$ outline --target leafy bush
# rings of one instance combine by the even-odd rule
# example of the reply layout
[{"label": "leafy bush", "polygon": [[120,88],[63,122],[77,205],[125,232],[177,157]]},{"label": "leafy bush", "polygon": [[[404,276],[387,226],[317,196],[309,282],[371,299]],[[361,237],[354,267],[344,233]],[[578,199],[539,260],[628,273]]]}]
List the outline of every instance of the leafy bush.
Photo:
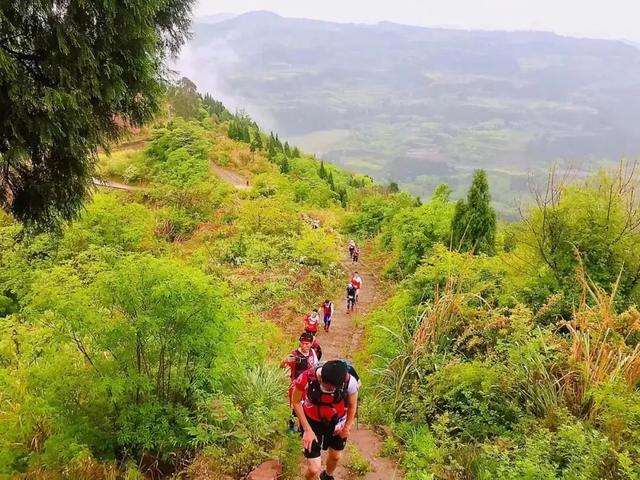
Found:
[{"label": "leafy bush", "polygon": [[629,478],[616,466],[611,464],[612,457],[609,442],[599,433],[567,418],[569,423],[562,423],[554,433],[540,426],[535,426],[517,438],[517,444],[506,448],[497,445],[485,447],[480,459],[478,469],[481,473],[477,477],[483,479],[511,479],[515,478],[530,479],[616,479]]},{"label": "leafy bush", "polygon": [[513,400],[513,381],[508,371],[498,365],[490,365],[478,362],[451,364],[429,376],[423,387],[418,393],[421,416],[429,423],[436,422],[441,415],[447,413],[452,430],[465,441],[479,441],[506,433],[519,418],[517,405]]},{"label": "leafy bush", "polygon": [[179,187],[186,187],[194,185],[208,178],[209,172],[209,153],[211,146],[207,133],[200,123],[194,121],[188,122],[178,117],[164,128],[156,130],[152,133],[152,139],[147,148],[146,154],[155,176],[162,182]]},{"label": "leafy bush", "polygon": [[316,266],[326,270],[329,266],[338,262],[338,250],[334,238],[322,229],[312,229],[308,228],[303,231],[301,238],[296,243],[296,253],[299,258],[301,263],[312,266]]},{"label": "leafy bush", "polygon": [[94,201],[86,208],[78,222],[70,226],[64,237],[61,247],[63,255],[70,255],[86,249],[91,245],[108,246],[124,251],[140,251],[153,248],[155,223],[152,212],[143,205],[136,203],[123,203],[119,194],[101,194],[95,196]]}]

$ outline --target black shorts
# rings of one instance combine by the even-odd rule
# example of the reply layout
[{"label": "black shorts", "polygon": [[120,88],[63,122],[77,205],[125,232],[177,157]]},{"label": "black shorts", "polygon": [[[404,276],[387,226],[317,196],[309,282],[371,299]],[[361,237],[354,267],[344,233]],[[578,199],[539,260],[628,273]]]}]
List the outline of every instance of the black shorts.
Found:
[{"label": "black shorts", "polygon": [[314,441],[311,447],[311,450],[304,450],[304,457],[310,459],[321,457],[321,450],[331,449],[336,451],[340,451],[344,450],[347,440],[334,433],[334,427],[330,425],[307,418],[308,421],[318,440],[318,442]]}]

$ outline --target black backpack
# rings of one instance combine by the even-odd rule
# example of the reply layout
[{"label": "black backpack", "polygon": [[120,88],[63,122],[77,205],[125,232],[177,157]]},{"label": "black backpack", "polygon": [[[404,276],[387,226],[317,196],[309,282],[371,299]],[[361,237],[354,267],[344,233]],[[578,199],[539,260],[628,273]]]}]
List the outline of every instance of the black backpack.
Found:
[{"label": "black backpack", "polygon": [[355,368],[351,363],[350,361],[346,360],[342,360],[346,365],[348,374],[352,376],[355,380],[359,382],[360,380],[359,374],[357,372]]},{"label": "black backpack", "polygon": [[296,362],[294,368],[294,377],[296,378],[305,371],[310,368],[308,358],[302,354],[297,350],[291,354],[296,358]]},{"label": "black backpack", "polygon": [[[317,379],[317,370],[322,367],[317,367],[314,371],[315,375],[315,379],[308,381],[307,398],[311,404],[317,407],[318,411],[318,418],[322,419],[321,410],[322,407],[328,407],[332,409],[334,413],[330,420],[323,419],[322,422],[330,425],[335,426],[340,419],[335,408],[336,404],[343,403],[347,409],[349,406],[348,389],[351,376],[348,372],[345,376],[345,379],[342,386],[330,394],[322,392],[320,383]],[[330,399],[326,398],[330,396]]]}]

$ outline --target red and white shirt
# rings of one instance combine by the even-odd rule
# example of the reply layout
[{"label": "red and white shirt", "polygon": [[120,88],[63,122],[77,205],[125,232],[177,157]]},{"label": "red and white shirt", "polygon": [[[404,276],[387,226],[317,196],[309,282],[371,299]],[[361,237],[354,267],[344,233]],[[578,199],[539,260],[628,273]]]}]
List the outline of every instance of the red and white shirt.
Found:
[{"label": "red and white shirt", "polygon": [[304,320],[305,324],[305,330],[309,331],[310,332],[317,332],[320,319],[318,314],[314,312],[314,313],[307,315]]},{"label": "red and white shirt", "polygon": [[[287,361],[287,364],[290,369],[290,376],[292,382],[296,380],[298,376],[306,371],[315,367],[318,362],[318,358],[316,352],[312,347],[307,355],[306,355],[298,349],[293,351],[290,355],[296,357],[296,361]],[[306,366],[301,364],[300,359],[306,359]]]},{"label": "red and white shirt", "polygon": [[357,289],[360,289],[362,285],[362,278],[358,275],[356,275],[352,277],[351,282],[353,286]]}]

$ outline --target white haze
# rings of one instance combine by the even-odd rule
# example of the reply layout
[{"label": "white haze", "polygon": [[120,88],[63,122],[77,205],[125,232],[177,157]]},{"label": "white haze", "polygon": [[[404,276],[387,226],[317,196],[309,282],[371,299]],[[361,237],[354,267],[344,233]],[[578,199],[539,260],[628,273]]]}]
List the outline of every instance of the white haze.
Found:
[{"label": "white haze", "polygon": [[571,36],[614,39],[626,39],[640,42],[640,31],[637,26],[640,15],[640,1],[636,0],[430,0],[396,0],[392,1],[350,0],[325,0],[318,2],[303,0],[200,0],[195,11],[197,17],[225,12],[240,13],[257,10],[267,10],[289,17],[298,17],[342,22],[373,23],[386,20],[399,23],[426,26],[441,26],[470,29],[527,30],[543,30]]}]

